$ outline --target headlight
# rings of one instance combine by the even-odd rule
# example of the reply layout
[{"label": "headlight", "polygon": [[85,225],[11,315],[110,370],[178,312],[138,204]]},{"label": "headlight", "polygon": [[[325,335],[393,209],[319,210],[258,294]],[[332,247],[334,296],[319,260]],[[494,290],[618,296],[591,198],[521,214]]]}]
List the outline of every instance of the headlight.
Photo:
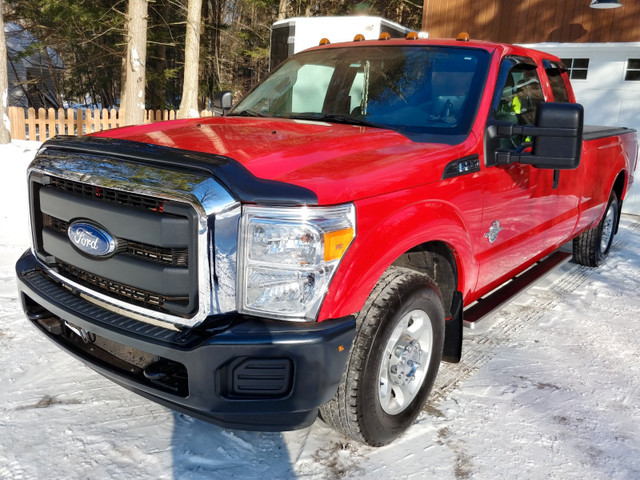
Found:
[{"label": "headlight", "polygon": [[247,206],[243,209],[241,226],[238,310],[244,313],[260,314],[268,317],[295,320],[315,320],[320,306],[338,264],[355,236],[355,207],[351,204],[334,207],[306,207],[286,208]]}]

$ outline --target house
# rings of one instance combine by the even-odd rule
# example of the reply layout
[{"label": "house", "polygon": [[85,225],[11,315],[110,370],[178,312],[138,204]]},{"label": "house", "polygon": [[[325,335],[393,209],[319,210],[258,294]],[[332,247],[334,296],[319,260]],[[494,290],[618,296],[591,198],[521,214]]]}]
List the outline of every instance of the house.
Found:
[{"label": "house", "polygon": [[61,106],[58,89],[56,87],[56,77],[64,67],[62,60],[56,52],[49,47],[42,49],[37,49],[38,41],[32,34],[16,23],[5,23],[4,27],[7,47],[8,99],[8,106],[43,108],[57,108]]}]

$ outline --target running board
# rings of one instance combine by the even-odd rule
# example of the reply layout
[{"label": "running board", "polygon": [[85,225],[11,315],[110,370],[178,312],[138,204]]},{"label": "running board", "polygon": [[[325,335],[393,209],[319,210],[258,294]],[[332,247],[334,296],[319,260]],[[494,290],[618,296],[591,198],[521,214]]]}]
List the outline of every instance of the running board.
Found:
[{"label": "running board", "polygon": [[534,264],[528,269],[515,277],[502,286],[495,290],[485,297],[480,298],[466,309],[463,314],[463,323],[465,327],[473,329],[478,323],[482,319],[516,297],[526,289],[534,285],[552,271],[570,260],[572,254],[561,251],[556,251]]}]

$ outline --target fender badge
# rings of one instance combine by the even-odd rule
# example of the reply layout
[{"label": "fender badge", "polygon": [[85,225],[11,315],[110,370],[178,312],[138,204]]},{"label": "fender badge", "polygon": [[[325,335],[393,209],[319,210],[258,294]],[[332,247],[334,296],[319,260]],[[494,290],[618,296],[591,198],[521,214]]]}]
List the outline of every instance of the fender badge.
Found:
[{"label": "fender badge", "polygon": [[488,238],[489,243],[493,244],[497,239],[499,234],[503,229],[500,227],[500,223],[496,219],[492,224],[489,230],[489,232],[484,234],[484,237]]}]

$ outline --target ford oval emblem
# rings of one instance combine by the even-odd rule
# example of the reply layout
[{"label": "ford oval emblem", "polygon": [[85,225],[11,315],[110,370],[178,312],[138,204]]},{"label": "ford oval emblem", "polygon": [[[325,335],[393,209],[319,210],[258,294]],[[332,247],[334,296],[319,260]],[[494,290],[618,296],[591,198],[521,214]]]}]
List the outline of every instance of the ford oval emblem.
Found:
[{"label": "ford oval emblem", "polygon": [[83,221],[76,221],[71,224],[67,231],[68,236],[74,246],[82,252],[91,256],[100,257],[104,257],[113,253],[116,248],[116,241],[108,232],[94,224]]}]

